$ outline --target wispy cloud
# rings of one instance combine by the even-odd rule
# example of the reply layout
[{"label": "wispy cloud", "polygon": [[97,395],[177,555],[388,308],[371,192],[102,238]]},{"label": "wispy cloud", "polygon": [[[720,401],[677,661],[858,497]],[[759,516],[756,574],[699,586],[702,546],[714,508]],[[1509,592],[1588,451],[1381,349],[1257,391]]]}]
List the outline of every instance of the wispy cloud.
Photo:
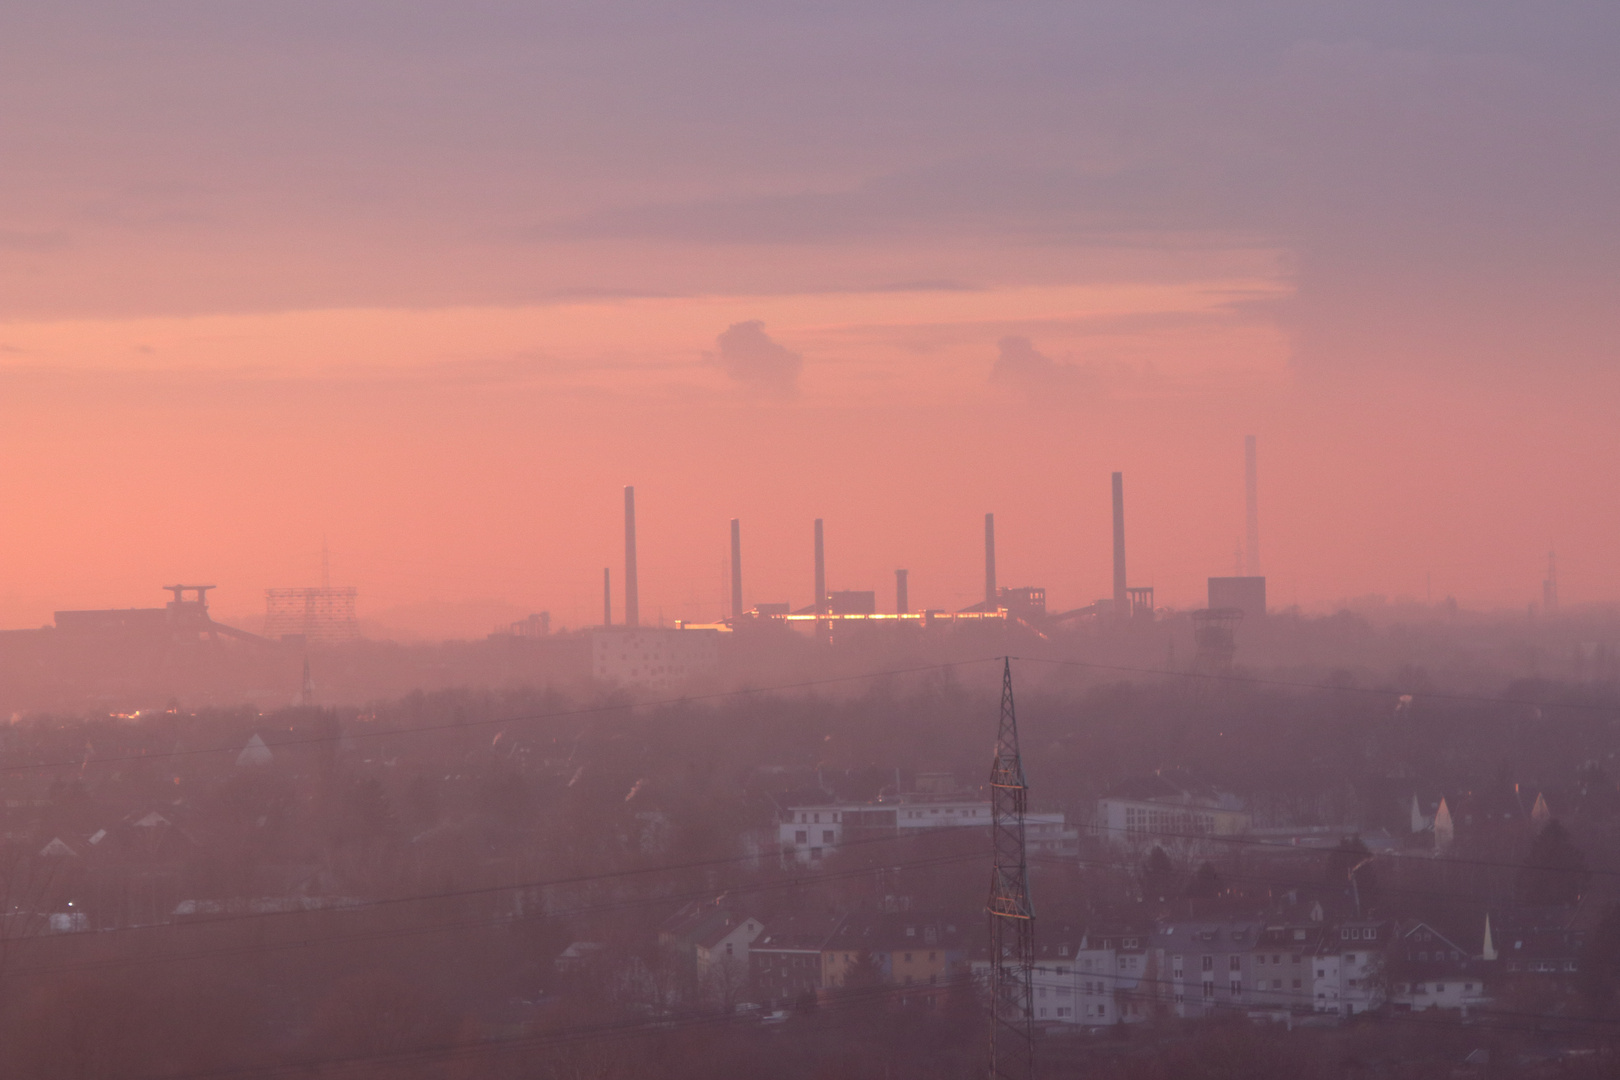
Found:
[{"label": "wispy cloud", "polygon": [[782,399],[791,399],[797,396],[799,375],[804,365],[803,357],[772,339],[766,332],[762,320],[751,320],[733,324],[716,338],[715,360],[730,379],[751,394]]}]

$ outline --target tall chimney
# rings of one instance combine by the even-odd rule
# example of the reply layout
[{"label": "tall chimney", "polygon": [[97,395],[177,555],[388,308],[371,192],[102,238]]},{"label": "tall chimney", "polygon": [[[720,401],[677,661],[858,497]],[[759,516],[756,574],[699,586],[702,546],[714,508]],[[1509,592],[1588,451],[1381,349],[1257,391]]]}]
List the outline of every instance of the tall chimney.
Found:
[{"label": "tall chimney", "polygon": [[898,568],[895,572],[896,578],[896,610],[898,614],[909,614],[908,579],[908,570]]},{"label": "tall chimney", "polygon": [[1261,576],[1260,559],[1258,509],[1257,453],[1256,436],[1248,435],[1245,439],[1246,521],[1246,574],[1252,577]]},{"label": "tall chimney", "polygon": [[996,573],[994,520],[993,513],[986,513],[985,518],[985,604],[987,609],[994,610],[998,604]]},{"label": "tall chimney", "polygon": [[740,519],[731,519],[730,527],[731,545],[731,596],[732,618],[739,621],[742,617],[743,611],[740,524]]},{"label": "tall chimney", "polygon": [[825,573],[823,523],[822,519],[814,519],[814,584],[815,590],[814,611],[818,616],[827,613],[827,599]]},{"label": "tall chimney", "polygon": [[1112,478],[1114,561],[1113,565],[1114,607],[1115,614],[1121,616],[1128,614],[1127,578],[1126,573],[1123,480],[1121,472],[1113,472]]},{"label": "tall chimney", "polygon": [[634,492],[633,485],[624,488],[625,524],[625,573],[624,577],[625,609],[625,625],[633,629],[639,626],[639,613]]}]

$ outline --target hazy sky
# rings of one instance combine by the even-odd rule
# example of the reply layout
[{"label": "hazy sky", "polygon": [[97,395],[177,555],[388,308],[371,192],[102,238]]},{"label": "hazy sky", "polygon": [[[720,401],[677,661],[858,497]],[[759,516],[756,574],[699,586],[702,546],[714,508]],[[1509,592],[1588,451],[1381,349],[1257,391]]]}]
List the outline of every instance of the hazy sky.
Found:
[{"label": "hazy sky", "polygon": [[599,617],[600,567],[618,564],[619,488],[639,487],[644,614],[712,618],[723,599],[727,519],[743,518],[748,599],[810,602],[810,520],[827,519],[830,586],[890,591],[895,566],[910,568],[913,603],[953,607],[977,599],[981,514],[997,513],[1003,582],[1045,584],[1063,608],[1108,592],[1107,473],[1126,471],[1132,583],[1157,585],[1162,603],[1198,605],[1204,576],[1230,571],[1242,526],[1242,435],[1261,437],[1263,559],[1275,599],[1319,607],[1358,593],[1453,595],[1477,607],[1528,603],[1556,546],[1565,601],[1620,600],[1616,348],[1620,306],[1620,4],[1580,3],[759,2],[169,2],[0,5],[0,444],[4,506],[0,625],[39,624],[58,606],[155,604],[169,579],[211,580],[223,613],[258,611],[265,586],[315,583],[323,534],[339,581],[358,584],[368,614],[436,601],[497,600],[571,624]]}]

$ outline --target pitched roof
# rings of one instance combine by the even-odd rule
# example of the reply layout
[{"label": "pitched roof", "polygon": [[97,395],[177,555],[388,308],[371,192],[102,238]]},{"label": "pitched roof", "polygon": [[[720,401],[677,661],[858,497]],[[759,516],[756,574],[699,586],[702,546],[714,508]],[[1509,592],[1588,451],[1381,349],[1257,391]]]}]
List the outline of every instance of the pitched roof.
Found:
[{"label": "pitched roof", "polygon": [[763,930],[750,946],[750,952],[788,951],[819,952],[828,944],[844,920],[843,916],[832,914],[799,914],[773,919],[767,922]]},{"label": "pitched roof", "polygon": [[273,754],[260,736],[256,733],[251,736],[238,756],[235,763],[239,766],[257,766],[270,764],[273,760]]}]

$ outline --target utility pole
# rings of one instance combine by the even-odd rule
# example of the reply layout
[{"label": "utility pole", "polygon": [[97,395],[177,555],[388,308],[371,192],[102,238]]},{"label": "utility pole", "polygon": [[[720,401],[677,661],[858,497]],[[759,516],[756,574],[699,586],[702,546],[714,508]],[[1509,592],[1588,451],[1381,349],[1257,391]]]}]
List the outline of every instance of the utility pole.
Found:
[{"label": "utility pole", "polygon": [[1033,1080],[1033,973],[1034,961],[1033,911],[1029,890],[1025,834],[1028,789],[1019,749],[1009,657],[1004,662],[1003,690],[994,760],[990,779],[993,821],[992,836],[993,867],[988,904],[990,931],[991,995],[990,1080]]}]

